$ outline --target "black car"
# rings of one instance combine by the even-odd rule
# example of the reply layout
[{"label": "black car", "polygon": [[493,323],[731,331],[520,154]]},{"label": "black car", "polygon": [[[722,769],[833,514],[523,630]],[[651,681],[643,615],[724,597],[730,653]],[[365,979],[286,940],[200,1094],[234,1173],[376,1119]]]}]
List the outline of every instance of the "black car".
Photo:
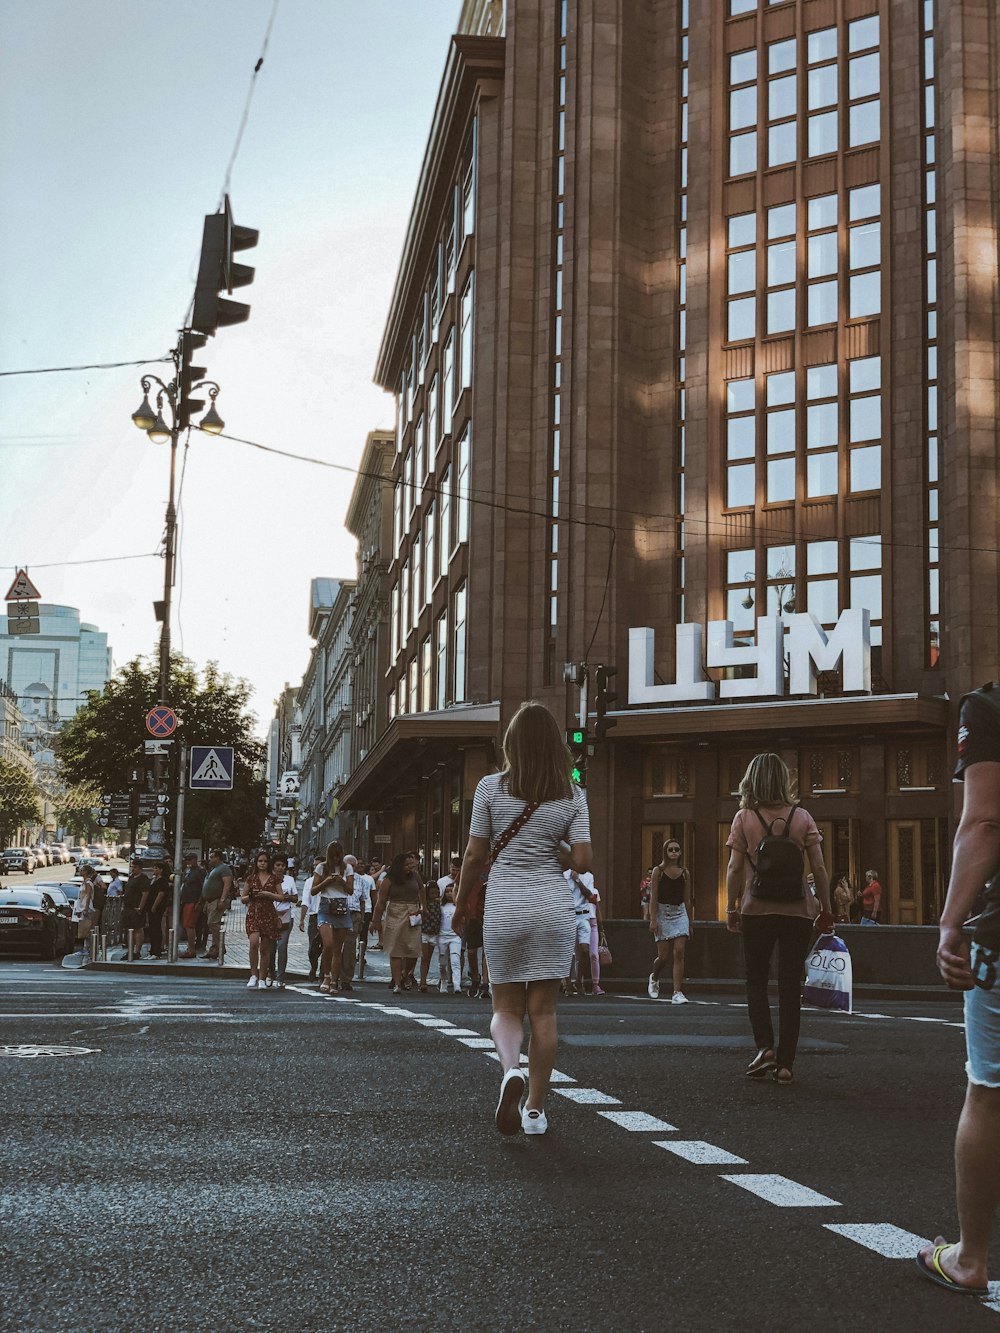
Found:
[{"label": "black car", "polygon": [[30,889],[0,889],[0,954],[15,954],[53,960],[72,951],[74,944],[74,924],[58,911],[54,900],[47,892]]}]

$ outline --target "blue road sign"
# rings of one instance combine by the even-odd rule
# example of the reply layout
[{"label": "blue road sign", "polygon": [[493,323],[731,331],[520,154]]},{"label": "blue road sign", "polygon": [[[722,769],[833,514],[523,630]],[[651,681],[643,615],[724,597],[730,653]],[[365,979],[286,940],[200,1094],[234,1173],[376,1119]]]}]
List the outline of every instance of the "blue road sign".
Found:
[{"label": "blue road sign", "polygon": [[225,746],[192,745],[190,755],[189,788],[194,791],[203,790],[231,790],[233,786],[234,758],[234,748]]}]

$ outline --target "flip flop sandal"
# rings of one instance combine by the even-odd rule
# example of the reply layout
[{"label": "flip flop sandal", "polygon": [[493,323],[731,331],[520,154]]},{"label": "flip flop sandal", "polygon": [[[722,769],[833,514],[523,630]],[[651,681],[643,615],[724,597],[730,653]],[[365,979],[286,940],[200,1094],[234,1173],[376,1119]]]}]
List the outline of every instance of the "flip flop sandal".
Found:
[{"label": "flip flop sandal", "polygon": [[989,1296],[989,1288],[962,1284],[955,1281],[944,1269],[940,1261],[942,1254],[947,1250],[954,1248],[953,1244],[944,1244],[933,1247],[929,1264],[919,1252],[916,1257],[916,1263],[921,1275],[930,1281],[955,1294],[969,1295],[981,1298]]}]

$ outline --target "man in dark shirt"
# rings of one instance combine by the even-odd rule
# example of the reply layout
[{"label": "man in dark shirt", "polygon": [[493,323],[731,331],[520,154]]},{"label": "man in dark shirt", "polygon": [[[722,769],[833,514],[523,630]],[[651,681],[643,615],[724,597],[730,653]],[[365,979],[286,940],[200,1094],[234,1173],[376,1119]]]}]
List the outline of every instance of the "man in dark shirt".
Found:
[{"label": "man in dark shirt", "polygon": [[137,858],[132,861],[132,872],[125,886],[123,925],[126,931],[133,929],[133,957],[138,960],[142,949],[146,919],[146,912],[151,884],[143,872],[141,861]]},{"label": "man in dark shirt", "polygon": [[[960,1228],[959,1242],[948,1245],[941,1237],[918,1253],[918,1267],[927,1278],[952,1291],[987,1296],[987,1258],[994,1219],[1000,1199],[1000,900],[1000,684],[994,682],[966,696],[961,703],[956,778],[964,783],[963,809],[954,844],[950,885],[940,924],[938,968],[950,987],[964,991],[968,1087],[956,1138],[956,1189]],[[963,929],[984,886],[986,907],[975,923],[971,944]]]},{"label": "man in dark shirt", "polygon": [[202,890],[207,873],[198,863],[197,853],[189,852],[184,856],[185,870],[180,896],[181,925],[185,933],[187,944],[187,951],[178,955],[182,958],[194,959],[197,955],[197,936],[198,924],[202,914]]},{"label": "man in dark shirt", "polygon": [[206,959],[218,959],[220,952],[220,938],[223,921],[233,894],[234,880],[233,868],[226,862],[221,850],[215,848],[209,852],[208,864],[209,868],[202,889],[202,898],[208,921],[209,947],[200,957]]}]

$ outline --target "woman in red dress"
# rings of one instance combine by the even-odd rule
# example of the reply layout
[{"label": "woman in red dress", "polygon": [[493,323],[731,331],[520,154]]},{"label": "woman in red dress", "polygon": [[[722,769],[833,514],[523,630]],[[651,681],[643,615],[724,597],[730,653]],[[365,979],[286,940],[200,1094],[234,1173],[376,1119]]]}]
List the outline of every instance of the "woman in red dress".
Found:
[{"label": "woman in red dress", "polygon": [[265,989],[270,983],[268,979],[271,944],[281,936],[281,924],[274,904],[283,894],[282,883],[273,875],[271,858],[265,850],[256,854],[254,868],[249,874],[242,887],[241,898],[247,906],[246,929],[249,939],[250,980],[247,984],[249,989]]}]

